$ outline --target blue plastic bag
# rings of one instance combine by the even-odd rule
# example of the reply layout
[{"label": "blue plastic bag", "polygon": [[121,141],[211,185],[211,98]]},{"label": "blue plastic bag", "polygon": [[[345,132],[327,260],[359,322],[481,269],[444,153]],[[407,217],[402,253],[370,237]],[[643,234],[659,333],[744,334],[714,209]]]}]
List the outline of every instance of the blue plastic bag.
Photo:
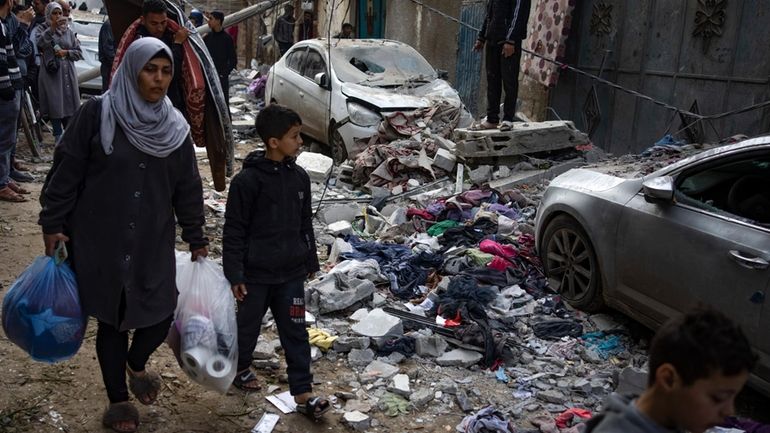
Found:
[{"label": "blue plastic bag", "polygon": [[68,359],[76,353],[82,344],[87,322],[82,312],[77,285],[74,273],[66,263],[57,264],[54,258],[46,256],[40,256],[20,275],[3,299],[2,312],[2,324],[4,332],[10,340],[28,353],[36,361],[52,363]]}]

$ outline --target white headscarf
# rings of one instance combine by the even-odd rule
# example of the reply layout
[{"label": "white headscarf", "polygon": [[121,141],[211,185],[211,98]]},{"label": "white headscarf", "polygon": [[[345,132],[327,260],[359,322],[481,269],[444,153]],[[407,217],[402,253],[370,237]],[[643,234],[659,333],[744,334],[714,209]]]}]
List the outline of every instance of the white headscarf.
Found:
[{"label": "white headscarf", "polygon": [[190,127],[183,115],[174,107],[167,96],[155,103],[146,101],[139,92],[138,83],[139,72],[159,51],[164,51],[173,64],[173,56],[169,48],[161,40],[151,37],[146,37],[134,41],[126,51],[121,63],[115,73],[109,89],[103,96],[100,134],[103,148],[106,154],[112,154],[116,125],[120,125],[131,144],[139,150],[152,156],[163,158],[169,155],[184,143],[189,133]]}]

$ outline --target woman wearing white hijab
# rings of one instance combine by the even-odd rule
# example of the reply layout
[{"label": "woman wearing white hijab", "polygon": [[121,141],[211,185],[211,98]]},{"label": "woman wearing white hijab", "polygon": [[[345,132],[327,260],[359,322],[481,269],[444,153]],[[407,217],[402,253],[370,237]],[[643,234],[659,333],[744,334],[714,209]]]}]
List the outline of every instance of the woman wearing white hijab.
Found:
[{"label": "woman wearing white hijab", "polygon": [[83,59],[82,51],[78,39],[69,27],[67,18],[63,16],[61,6],[55,0],[46,6],[45,13],[47,26],[35,41],[42,58],[40,71],[38,75],[38,84],[41,113],[52,121],[54,139],[58,141],[68,120],[80,106],[80,99],[76,68],[74,62]]},{"label": "woman wearing white hijab", "polygon": [[[160,376],[144,369],[148,358],[165,339],[176,304],[175,267],[175,221],[181,226],[183,240],[190,245],[193,259],[207,255],[207,241],[203,233],[204,217],[201,180],[197,168],[188,123],[165,95],[173,73],[172,54],[163,42],[154,38],[143,38],[131,44],[104,97],[87,101],[76,114],[57,146],[41,200],[43,204],[39,222],[43,229],[46,254],[51,255],[58,241],[67,242],[77,279],[83,309],[98,320],[96,349],[110,404],[103,418],[103,423],[117,432],[135,432],[139,422],[137,409],[129,402],[125,377],[128,372],[130,390],[139,402],[152,405],[160,391]],[[128,332],[135,329],[130,349],[128,343]]]}]

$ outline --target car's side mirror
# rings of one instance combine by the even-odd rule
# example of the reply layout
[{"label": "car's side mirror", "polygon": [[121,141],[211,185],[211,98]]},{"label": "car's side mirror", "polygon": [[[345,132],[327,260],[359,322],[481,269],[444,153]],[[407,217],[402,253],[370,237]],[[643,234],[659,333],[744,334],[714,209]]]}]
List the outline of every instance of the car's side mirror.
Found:
[{"label": "car's side mirror", "polygon": [[674,197],[674,179],[670,176],[662,176],[645,180],[642,185],[643,194],[648,202],[672,202]]},{"label": "car's side mirror", "polygon": [[438,78],[444,80],[448,80],[449,78],[449,72],[445,70],[440,69],[436,69],[436,71]]},{"label": "car's side mirror", "polygon": [[321,72],[314,75],[314,82],[319,86],[325,89],[329,89],[329,80],[327,75],[325,72]]}]

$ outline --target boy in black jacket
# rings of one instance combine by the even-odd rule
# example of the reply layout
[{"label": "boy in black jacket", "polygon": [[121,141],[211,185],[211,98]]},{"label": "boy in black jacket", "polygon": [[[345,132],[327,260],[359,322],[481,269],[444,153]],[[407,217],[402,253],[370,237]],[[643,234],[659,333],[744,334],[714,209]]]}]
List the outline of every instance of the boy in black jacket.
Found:
[{"label": "boy in black jacket", "polygon": [[253,152],[247,156],[241,172],[232,179],[229,192],[223,236],[223,267],[238,303],[237,317],[239,357],[237,374],[233,384],[240,389],[250,392],[261,389],[255,374],[250,368],[263,317],[269,307],[273,314],[285,354],[290,391],[296,402],[298,411],[316,420],[331,407],[325,398],[312,396],[312,382],[310,348],[305,322],[304,283],[307,276],[319,270],[312,223],[310,186],[308,174],[294,162],[302,142],[300,132],[302,123],[300,118],[293,110],[274,104],[261,111],[256,120],[256,128],[265,145],[266,150]]}]

